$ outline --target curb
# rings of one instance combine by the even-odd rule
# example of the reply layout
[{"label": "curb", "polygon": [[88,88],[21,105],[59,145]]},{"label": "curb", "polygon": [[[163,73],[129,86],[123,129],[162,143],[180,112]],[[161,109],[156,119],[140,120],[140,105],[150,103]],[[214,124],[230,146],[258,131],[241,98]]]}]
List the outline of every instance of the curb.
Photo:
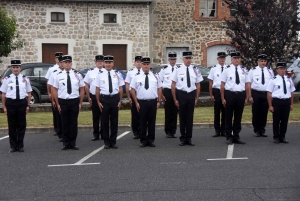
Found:
[{"label": "curb", "polygon": [[[54,132],[53,127],[28,127],[30,128],[26,128],[26,134],[31,134],[48,133],[52,133]],[[214,127],[213,123],[194,123],[193,126],[194,129],[210,129],[214,128]],[[79,126],[78,128],[78,132],[92,132],[92,125],[88,126]],[[250,122],[243,122],[242,124],[242,128],[252,128],[252,123]],[[292,121],[290,122],[289,122],[288,126],[300,126],[300,121]],[[7,135],[8,133],[8,128],[0,128],[0,134],[3,135]],[[127,129],[131,130],[130,125],[119,125],[118,128],[121,129]],[[160,130],[164,129],[164,124],[156,124],[156,127],[154,127],[158,130]],[[267,122],[266,128],[272,128],[272,122]]]}]

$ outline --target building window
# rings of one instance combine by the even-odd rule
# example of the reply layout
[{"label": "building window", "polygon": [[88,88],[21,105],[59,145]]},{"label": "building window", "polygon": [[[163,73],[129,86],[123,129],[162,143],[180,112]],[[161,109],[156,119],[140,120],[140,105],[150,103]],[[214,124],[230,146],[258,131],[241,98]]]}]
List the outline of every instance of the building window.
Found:
[{"label": "building window", "polygon": [[51,12],[51,22],[65,22],[65,14],[61,12]]},{"label": "building window", "polygon": [[203,18],[215,18],[216,16],[216,0],[201,0],[200,3],[200,17]]},{"label": "building window", "polygon": [[117,23],[117,15],[115,14],[104,14],[104,23]]}]

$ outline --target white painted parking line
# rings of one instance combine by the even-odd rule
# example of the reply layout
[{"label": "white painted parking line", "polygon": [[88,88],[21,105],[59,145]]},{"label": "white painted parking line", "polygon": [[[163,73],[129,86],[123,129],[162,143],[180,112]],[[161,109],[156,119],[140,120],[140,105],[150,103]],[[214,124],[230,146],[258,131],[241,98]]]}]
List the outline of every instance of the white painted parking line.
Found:
[{"label": "white painted parking line", "polygon": [[227,155],[226,158],[222,158],[210,159],[206,159],[209,161],[226,160],[235,160],[248,159],[247,157],[235,158],[233,158],[233,156],[234,144],[230,145],[228,145]]},{"label": "white painted parking line", "polygon": [[8,136],[5,136],[1,138],[0,139],[1,140],[8,138],[10,136],[6,135]]},{"label": "white painted parking line", "polygon": [[[64,164],[52,165],[48,165],[48,167],[57,167],[70,166],[87,165],[97,165],[101,163],[83,163],[97,153],[104,149],[104,145],[99,148],[95,150],[77,162],[73,164]],[[131,132],[129,131],[127,131],[123,133],[117,137],[117,141],[118,140],[129,133]]]}]

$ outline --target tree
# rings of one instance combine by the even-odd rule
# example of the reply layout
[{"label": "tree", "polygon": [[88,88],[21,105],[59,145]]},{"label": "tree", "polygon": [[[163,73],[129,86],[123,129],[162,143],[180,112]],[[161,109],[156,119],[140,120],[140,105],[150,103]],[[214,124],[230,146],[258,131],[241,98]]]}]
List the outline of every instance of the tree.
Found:
[{"label": "tree", "polygon": [[7,57],[11,52],[12,51],[17,49],[23,47],[24,43],[24,41],[18,39],[19,33],[17,30],[17,27],[16,20],[15,16],[11,17],[9,17],[6,9],[1,7],[1,4],[0,7],[0,58],[3,57]]},{"label": "tree", "polygon": [[293,50],[296,45],[299,27],[299,19],[298,14],[299,4],[298,0],[224,0],[234,17],[225,20],[227,33],[231,40],[234,47],[242,53],[243,65],[250,67],[257,66],[257,55],[263,53],[267,54],[268,56],[269,65],[274,66],[277,61],[287,61],[293,57]]}]

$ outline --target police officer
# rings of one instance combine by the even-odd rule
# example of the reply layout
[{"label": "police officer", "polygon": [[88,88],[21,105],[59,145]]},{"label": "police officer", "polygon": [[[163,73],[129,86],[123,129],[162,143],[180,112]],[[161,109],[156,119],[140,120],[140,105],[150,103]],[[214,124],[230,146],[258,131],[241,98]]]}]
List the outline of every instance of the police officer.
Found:
[{"label": "police officer", "polygon": [[102,127],[100,131],[100,129],[99,122],[101,125],[101,112],[97,102],[95,94],[96,94],[96,86],[92,84],[100,72],[100,70],[105,71],[105,68],[103,68],[104,64],[104,60],[103,62],[104,56],[102,55],[96,55],[95,58],[95,63],[96,67],[89,70],[84,78],[85,86],[85,91],[87,95],[89,102],[90,103],[92,108],[93,128],[93,136],[92,141],[94,141],[99,140],[99,136],[101,136],[102,131]]},{"label": "police officer", "polygon": [[14,152],[18,151],[20,152],[24,152],[24,142],[23,142],[25,134],[26,126],[26,114],[28,113],[30,106],[31,94],[32,88],[29,79],[24,75],[20,74],[21,68],[21,60],[11,60],[11,68],[12,74],[7,76],[3,81],[3,83],[1,87],[3,111],[7,116],[8,126],[9,130],[10,152]]},{"label": "police officer", "polygon": [[[244,106],[247,102],[246,83],[248,80],[248,74],[247,69],[240,65],[241,59],[240,52],[231,52],[231,60],[232,64],[227,66],[221,75],[221,88],[220,86],[222,102],[225,108],[225,128],[226,132],[227,144],[231,145],[234,143],[241,144],[245,144],[245,142],[241,141],[239,135],[241,128],[241,123]],[[231,122],[233,118],[233,123]]]},{"label": "police officer", "polygon": [[268,110],[269,106],[268,108],[267,93],[266,88],[269,82],[274,76],[273,70],[269,67],[266,67],[267,61],[267,54],[260,54],[257,61],[258,65],[250,70],[248,75],[249,79],[248,85],[249,91],[249,102],[252,103],[252,123],[254,130],[255,136],[258,137],[262,136],[263,137],[268,137],[265,133],[265,128],[267,120]]},{"label": "police officer", "polygon": [[70,149],[79,150],[79,148],[76,144],[76,140],[78,132],[78,115],[81,108],[84,95],[84,84],[83,79],[80,73],[72,69],[72,57],[69,55],[65,55],[62,57],[64,64],[64,71],[60,72],[56,77],[54,81],[53,88],[53,97],[55,101],[58,110],[61,114],[62,123],[62,127],[63,147],[60,149],[65,150]]},{"label": "police officer", "polygon": [[[155,147],[154,141],[155,139],[155,129],[156,115],[157,109],[160,105],[161,96],[162,92],[162,83],[157,75],[153,74],[150,70],[150,58],[145,56],[142,60],[142,69],[144,70],[134,77],[130,85],[132,98],[135,103],[137,111],[139,112],[140,128],[140,147],[150,146],[151,147]],[[146,134],[148,130],[148,135]]]},{"label": "police officer", "polygon": [[131,126],[134,137],[134,139],[138,139],[140,134],[139,118],[139,114],[136,108],[135,102],[132,99],[130,92],[131,88],[130,87],[131,82],[134,76],[141,73],[142,69],[141,68],[141,62],[142,56],[135,56],[135,64],[134,62],[135,67],[127,72],[126,79],[125,78],[126,88],[126,92],[129,102],[131,106]]},{"label": "police officer", "polygon": [[274,143],[278,144],[279,143],[288,143],[285,136],[287,129],[289,115],[291,110],[293,110],[293,104],[294,94],[295,88],[293,82],[290,78],[285,75],[286,69],[286,62],[278,62],[277,65],[276,70],[278,74],[269,82],[267,88],[266,88],[269,107],[269,111],[273,113],[273,135]]},{"label": "police officer", "polygon": [[171,51],[168,55],[168,57],[169,65],[161,69],[159,76],[160,79],[163,83],[163,94],[162,98],[165,103],[164,105],[165,113],[165,131],[167,138],[176,138],[175,133],[176,135],[177,123],[177,119],[178,109],[175,104],[172,95],[171,88],[172,80],[171,80],[174,69],[178,67],[174,64],[176,64],[177,54],[172,52]]},{"label": "police officer", "polygon": [[193,120],[194,112],[194,107],[197,105],[200,94],[200,83],[203,79],[200,71],[195,66],[191,65],[192,61],[192,52],[188,51],[189,52],[183,52],[183,64],[177,69],[174,70],[172,77],[172,83],[171,87],[173,99],[175,104],[179,110],[180,126],[180,131],[181,135],[180,140],[180,146],[189,145],[194,146],[194,144],[191,139],[192,139]]},{"label": "police officer", "polygon": [[[55,62],[56,64],[48,69],[48,70],[45,77],[47,80],[48,81],[50,78],[51,74],[55,71],[59,70],[59,62],[58,58],[64,54],[61,52],[56,52],[55,55]],[[54,136],[58,135],[57,130],[57,121],[55,113],[56,113],[54,106],[52,105],[53,122],[54,128]],[[51,92],[51,85],[50,85],[47,83],[47,90],[49,98],[52,104],[52,101],[53,103]]]},{"label": "police officer", "polygon": [[[218,64],[215,65],[210,71],[209,76],[208,74],[209,84],[209,89],[211,100],[214,101],[214,121],[215,135],[213,135],[213,137],[226,136],[225,131],[225,108],[222,102],[220,91],[221,79],[221,75],[224,70],[226,67],[225,62],[226,56],[227,56],[225,52],[218,52],[217,54],[217,58]],[[221,115],[221,125],[220,122],[220,113]]]},{"label": "police officer", "polygon": [[[119,110],[121,106],[123,94],[123,85],[125,84],[122,76],[117,70],[113,70],[114,64],[114,57],[110,55],[106,55],[108,56],[104,56],[105,67],[105,71],[100,70],[100,72],[97,76],[95,82],[93,83],[96,87],[96,97],[98,106],[102,112],[102,126],[103,134],[102,134],[105,146],[104,147],[105,149],[114,148],[114,149],[118,148],[116,144],[118,129],[118,118]],[[109,126],[111,131],[109,136]]]}]

